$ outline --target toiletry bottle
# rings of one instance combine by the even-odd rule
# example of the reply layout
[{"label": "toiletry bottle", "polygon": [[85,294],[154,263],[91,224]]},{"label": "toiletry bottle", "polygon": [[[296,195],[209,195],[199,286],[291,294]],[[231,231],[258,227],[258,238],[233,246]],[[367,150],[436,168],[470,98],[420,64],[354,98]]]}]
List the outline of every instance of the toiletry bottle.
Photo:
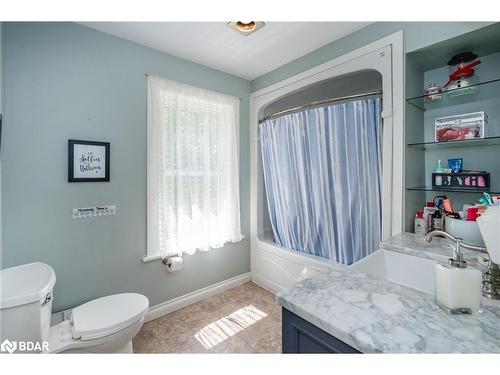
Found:
[{"label": "toiletry bottle", "polygon": [[426,229],[426,223],[424,218],[423,211],[418,211],[415,218],[414,223],[414,230],[415,234],[421,235],[425,236],[427,234]]},{"label": "toiletry bottle", "polygon": [[494,196],[492,197],[493,201],[493,205],[496,206],[500,206],[500,196]]},{"label": "toiletry bottle", "polygon": [[479,216],[478,211],[479,211],[478,207],[472,207],[468,208],[467,220],[470,221],[476,221],[477,217]]},{"label": "toiletry bottle", "polygon": [[[438,160],[438,163],[435,168],[435,173],[444,173],[444,170],[441,164],[441,160]],[[441,186],[442,184],[442,177],[441,175],[437,175],[436,177],[435,175],[435,185],[437,186]]]},{"label": "toiletry bottle", "polygon": [[443,222],[442,215],[439,209],[437,209],[432,215],[432,226],[431,224],[432,230],[442,230],[443,228]]},{"label": "toiletry bottle", "polygon": [[437,209],[435,206],[434,202],[427,202],[426,207],[424,207],[424,218],[426,227],[426,234],[432,231],[432,215]]},{"label": "toiletry bottle", "polygon": [[482,282],[482,273],[477,269],[471,267],[467,267],[467,263],[460,252],[458,242],[457,247],[454,252],[453,258],[449,259],[448,264],[436,263],[435,269],[436,285],[436,299],[438,304],[447,311],[451,313],[475,313],[480,311],[481,288]]}]

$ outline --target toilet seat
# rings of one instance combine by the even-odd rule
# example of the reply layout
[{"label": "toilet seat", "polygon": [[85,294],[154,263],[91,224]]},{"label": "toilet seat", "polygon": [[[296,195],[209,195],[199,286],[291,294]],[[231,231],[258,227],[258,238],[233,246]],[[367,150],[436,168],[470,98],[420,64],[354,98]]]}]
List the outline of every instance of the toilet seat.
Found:
[{"label": "toilet seat", "polygon": [[148,299],[143,295],[134,293],[121,293],[107,296],[90,301],[77,307],[72,310],[72,338],[84,341],[89,340],[93,340],[110,335],[124,329],[142,319],[148,307],[149,303]]}]

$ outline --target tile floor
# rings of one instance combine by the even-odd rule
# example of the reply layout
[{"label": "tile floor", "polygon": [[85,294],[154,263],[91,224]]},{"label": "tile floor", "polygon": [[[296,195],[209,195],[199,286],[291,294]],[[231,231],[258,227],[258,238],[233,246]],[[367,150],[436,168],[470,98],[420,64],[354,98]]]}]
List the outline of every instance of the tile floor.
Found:
[{"label": "tile floor", "polygon": [[134,353],[281,353],[281,308],[274,301],[274,295],[250,282],[241,286],[209,298],[145,324],[133,341]]}]

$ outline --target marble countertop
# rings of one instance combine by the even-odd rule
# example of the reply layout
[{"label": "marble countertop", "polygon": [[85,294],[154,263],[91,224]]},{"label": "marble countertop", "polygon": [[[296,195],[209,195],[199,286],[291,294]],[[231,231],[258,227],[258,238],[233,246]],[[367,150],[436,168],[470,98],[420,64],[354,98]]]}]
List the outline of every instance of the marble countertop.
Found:
[{"label": "marble countertop", "polygon": [[[362,352],[367,353],[500,353],[500,301],[482,300],[483,312],[475,315],[450,315],[436,305],[433,296],[389,281],[355,271],[347,267],[343,269],[335,269],[317,274],[277,293],[276,300],[280,305]],[[447,245],[447,240],[436,239],[430,244],[425,242],[422,238],[409,233],[403,233],[383,242],[381,248],[440,261],[446,260],[450,256],[452,251]],[[473,262],[477,257],[477,253],[468,251],[463,255]]]},{"label": "marble countertop", "polygon": [[[402,233],[388,239],[381,243],[380,247],[383,249],[420,257],[442,262],[446,262],[453,254],[453,249],[449,246],[453,243],[449,240],[444,238],[434,237],[430,243],[425,241],[425,237],[411,233]],[[475,251],[462,248],[461,251],[468,263],[473,266],[478,267],[478,263],[477,260],[479,253]]]}]

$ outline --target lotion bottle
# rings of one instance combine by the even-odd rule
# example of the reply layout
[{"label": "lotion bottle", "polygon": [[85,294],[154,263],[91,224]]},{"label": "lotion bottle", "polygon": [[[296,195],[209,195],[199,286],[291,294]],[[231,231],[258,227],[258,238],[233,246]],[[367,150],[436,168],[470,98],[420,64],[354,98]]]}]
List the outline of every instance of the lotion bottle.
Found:
[{"label": "lotion bottle", "polygon": [[443,230],[443,216],[441,213],[439,209],[438,209],[432,214],[431,219],[431,226],[432,230]]}]

